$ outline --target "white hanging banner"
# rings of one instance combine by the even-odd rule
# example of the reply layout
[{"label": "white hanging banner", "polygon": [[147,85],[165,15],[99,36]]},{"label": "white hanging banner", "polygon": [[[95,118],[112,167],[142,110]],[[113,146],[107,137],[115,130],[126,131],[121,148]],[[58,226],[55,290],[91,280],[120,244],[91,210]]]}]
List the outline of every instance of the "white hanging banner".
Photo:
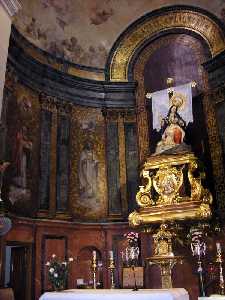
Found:
[{"label": "white hanging banner", "polygon": [[152,93],[151,95],[152,101],[153,124],[153,129],[156,129],[158,132],[161,128],[162,120],[168,116],[169,111],[172,106],[176,106],[177,112],[188,125],[189,122],[193,122],[192,103],[192,83],[182,85],[171,88],[173,91],[173,96],[169,99],[168,89],[166,89]]}]

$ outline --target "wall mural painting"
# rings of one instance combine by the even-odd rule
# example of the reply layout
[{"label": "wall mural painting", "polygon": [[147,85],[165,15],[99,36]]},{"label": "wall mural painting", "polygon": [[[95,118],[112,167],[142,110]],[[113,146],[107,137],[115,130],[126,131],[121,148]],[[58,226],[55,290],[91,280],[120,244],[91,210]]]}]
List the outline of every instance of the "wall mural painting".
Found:
[{"label": "wall mural painting", "polygon": [[145,14],[164,6],[183,4],[196,6],[207,10],[218,16],[223,21],[225,21],[225,0],[191,0],[187,1],[171,0],[141,0],[137,1],[129,0],[45,0],[38,1],[32,0],[21,0],[22,4],[22,8],[14,20],[15,27],[28,39],[37,46],[59,57],[81,65],[104,68],[108,54],[114,42],[127,26]]},{"label": "wall mural painting", "polygon": [[105,153],[104,126],[104,120],[100,110],[83,108],[79,107],[73,107],[73,124],[71,130],[71,137],[72,147],[71,156],[72,171],[70,189],[72,200],[73,211],[75,216],[79,219],[99,220],[105,218],[106,214],[106,186]]},{"label": "wall mural painting", "polygon": [[6,110],[7,112],[7,117],[6,121],[7,125],[7,141],[6,152],[8,156],[7,159],[10,163],[9,171],[7,172],[6,181],[7,197],[9,205],[15,211],[19,214],[28,215],[32,214],[35,207],[35,202],[33,190],[33,178],[37,178],[36,173],[37,175],[38,150],[39,123],[37,119],[39,114],[39,106],[38,95],[35,94],[30,90],[19,84],[17,84],[13,94],[8,94],[8,98],[5,102],[7,106]]}]

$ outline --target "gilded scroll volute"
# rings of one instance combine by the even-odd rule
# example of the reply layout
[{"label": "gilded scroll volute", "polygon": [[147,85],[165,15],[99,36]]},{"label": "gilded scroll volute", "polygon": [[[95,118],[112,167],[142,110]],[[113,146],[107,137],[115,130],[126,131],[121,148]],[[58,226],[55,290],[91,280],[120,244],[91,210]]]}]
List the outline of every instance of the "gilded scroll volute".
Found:
[{"label": "gilded scroll volute", "polygon": [[149,171],[143,170],[141,173],[142,177],[147,180],[147,182],[146,186],[139,186],[139,190],[136,195],[136,199],[137,203],[140,207],[148,207],[152,205],[153,203],[152,199],[151,198],[151,193],[152,181],[149,175]]}]

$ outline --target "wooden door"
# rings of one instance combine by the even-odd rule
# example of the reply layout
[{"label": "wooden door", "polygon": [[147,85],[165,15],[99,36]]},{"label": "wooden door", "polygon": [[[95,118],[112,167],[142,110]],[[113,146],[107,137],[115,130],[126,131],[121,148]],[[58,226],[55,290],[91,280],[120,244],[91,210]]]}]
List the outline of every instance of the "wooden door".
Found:
[{"label": "wooden door", "polygon": [[29,248],[25,246],[17,246],[11,248],[11,256],[10,277],[10,285],[12,288],[14,292],[15,300],[22,300],[22,299],[26,300],[30,299],[29,295],[31,291],[28,290],[31,288],[29,285],[30,270],[29,261]]}]

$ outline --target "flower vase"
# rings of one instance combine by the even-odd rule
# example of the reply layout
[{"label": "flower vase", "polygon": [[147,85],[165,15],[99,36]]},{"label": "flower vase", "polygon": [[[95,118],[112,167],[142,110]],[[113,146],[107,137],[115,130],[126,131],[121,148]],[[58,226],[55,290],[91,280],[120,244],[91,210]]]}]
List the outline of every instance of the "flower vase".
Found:
[{"label": "flower vase", "polygon": [[139,254],[140,250],[139,252],[139,246],[138,248],[137,244],[132,244],[130,243],[128,247],[126,247],[125,251],[126,261],[128,266],[138,266],[138,260]]},{"label": "flower vase", "polygon": [[65,282],[53,282],[52,285],[52,289],[57,292],[61,291],[65,289]]}]

